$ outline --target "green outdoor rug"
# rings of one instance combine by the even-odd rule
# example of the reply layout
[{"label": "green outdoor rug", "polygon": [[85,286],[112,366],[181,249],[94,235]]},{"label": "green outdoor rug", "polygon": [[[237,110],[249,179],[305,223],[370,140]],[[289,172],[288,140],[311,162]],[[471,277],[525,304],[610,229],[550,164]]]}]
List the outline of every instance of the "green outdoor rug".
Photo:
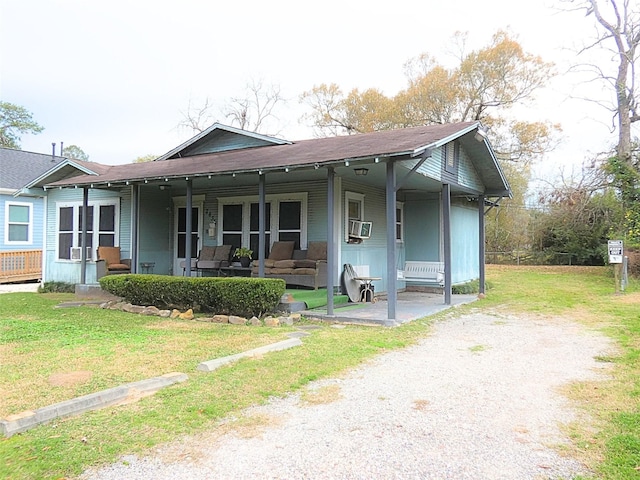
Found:
[{"label": "green outdoor rug", "polygon": [[[307,305],[307,309],[313,309],[326,306],[327,302],[327,289],[309,290],[304,290],[290,289],[285,292],[291,295],[296,302],[303,302]],[[334,295],[334,305],[346,304],[349,300],[347,295]]]}]

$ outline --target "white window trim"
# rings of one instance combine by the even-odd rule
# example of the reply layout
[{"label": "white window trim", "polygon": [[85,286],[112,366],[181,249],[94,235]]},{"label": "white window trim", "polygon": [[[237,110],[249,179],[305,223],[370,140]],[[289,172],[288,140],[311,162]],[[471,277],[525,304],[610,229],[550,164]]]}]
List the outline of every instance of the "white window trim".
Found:
[{"label": "white window trim", "polygon": [[345,191],[344,212],[344,236],[345,242],[349,242],[349,205],[350,201],[360,202],[360,210],[361,218],[358,220],[365,221],[365,194],[358,193],[349,191]]},{"label": "white window trim", "polygon": [[[33,222],[34,204],[27,202],[17,202],[9,201],[5,203],[5,236],[4,240],[6,245],[33,245]],[[27,241],[9,241],[9,225],[16,222],[10,222],[9,218],[9,214],[10,206],[25,206],[29,208],[28,233],[28,237]],[[24,225],[21,222],[20,225]]]},{"label": "white window trim", "polygon": [[400,211],[400,218],[396,218],[396,227],[395,231],[397,236],[397,225],[400,224],[400,238],[396,238],[396,243],[403,243],[405,235],[404,230],[405,223],[404,220],[404,202],[396,202],[396,209]]},{"label": "white window trim", "polygon": [[[55,261],[63,263],[77,263],[81,260],[62,259],[58,257],[59,251],[59,242],[60,208],[74,207],[73,220],[73,238],[72,247],[80,247],[81,235],[81,227],[79,220],[79,210],[82,208],[83,202],[68,202],[56,202],[55,241]],[[93,250],[97,249],[99,238],[99,229],[95,229],[98,221],[99,216],[95,214],[96,209],[99,210],[100,206],[114,206],[114,244],[119,246],[120,242],[119,234],[120,222],[120,200],[115,199],[103,199],[88,202],[88,206],[94,207],[93,243]],[[92,250],[92,257],[86,260],[93,261],[95,253]]]},{"label": "white window trim", "polygon": [[[271,209],[271,224],[267,226],[267,230],[270,234],[271,244],[278,240],[279,210],[279,202],[296,201],[301,202],[301,220],[300,249],[307,249],[307,233],[308,229],[307,225],[308,219],[307,212],[308,196],[308,192],[297,192],[299,193],[271,194],[265,196],[265,202],[270,203]],[[249,213],[251,204],[259,202],[259,196],[236,196],[232,197],[218,197],[218,223],[217,240],[218,244],[222,244],[223,232],[223,206],[231,204],[242,204],[243,208],[242,241],[242,245],[248,247],[250,235],[250,220]]]}]

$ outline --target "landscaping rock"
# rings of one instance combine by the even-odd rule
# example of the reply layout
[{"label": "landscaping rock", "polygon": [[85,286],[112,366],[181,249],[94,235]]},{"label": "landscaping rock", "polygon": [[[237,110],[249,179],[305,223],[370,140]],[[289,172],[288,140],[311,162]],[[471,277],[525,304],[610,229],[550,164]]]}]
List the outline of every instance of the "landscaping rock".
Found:
[{"label": "landscaping rock", "polygon": [[125,304],[122,308],[123,311],[131,313],[140,314],[144,311],[145,307],[137,305],[127,304]]},{"label": "landscaping rock", "polygon": [[178,318],[185,320],[192,320],[194,317],[193,311],[192,309],[188,309],[186,312],[179,314]]},{"label": "landscaping rock", "polygon": [[169,318],[171,314],[171,311],[169,310],[159,310],[158,315],[159,316],[163,318]]},{"label": "landscaping rock", "polygon": [[152,316],[156,316],[158,315],[160,311],[157,307],[153,306],[146,306],[140,314]]},{"label": "landscaping rock", "polygon": [[265,326],[271,327],[275,327],[280,325],[280,323],[279,319],[271,316],[269,316],[265,318],[264,321]]},{"label": "landscaping rock", "polygon": [[229,323],[229,317],[226,315],[214,315],[212,319],[212,322],[215,323]]},{"label": "landscaping rock", "polygon": [[246,325],[247,323],[247,319],[243,317],[231,315],[227,318],[230,324],[239,325]]},{"label": "landscaping rock", "polygon": [[294,323],[294,321],[292,317],[290,316],[282,316],[278,318],[280,324],[285,325],[292,326]]},{"label": "landscaping rock", "polygon": [[209,323],[213,322],[213,318],[209,317],[196,317],[195,320],[201,322],[205,322]]},{"label": "landscaping rock", "polygon": [[180,310],[174,309],[171,311],[170,318],[173,319],[178,318],[181,314]]},{"label": "landscaping rock", "polygon": [[262,326],[262,321],[258,318],[254,316],[249,320],[249,324],[252,326]]}]

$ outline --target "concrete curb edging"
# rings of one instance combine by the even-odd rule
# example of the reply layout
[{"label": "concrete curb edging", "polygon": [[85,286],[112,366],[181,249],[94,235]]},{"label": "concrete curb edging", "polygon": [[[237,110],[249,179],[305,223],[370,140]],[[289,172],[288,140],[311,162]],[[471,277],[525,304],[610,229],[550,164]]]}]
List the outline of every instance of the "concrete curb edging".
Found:
[{"label": "concrete curb edging", "polygon": [[266,353],[283,350],[302,345],[302,341],[298,338],[293,338],[261,347],[260,347],[237,354],[202,362],[197,367],[197,371],[209,372],[213,371],[222,366],[233,362],[243,358],[259,356]]},{"label": "concrete curb edging", "polygon": [[130,383],[102,391],[68,400],[32,411],[26,411],[0,420],[0,430],[6,438],[61,417],[68,417],[78,415],[85,412],[136,400],[142,397],[151,395],[160,389],[187,380],[188,376],[184,373],[172,372],[161,376]]}]

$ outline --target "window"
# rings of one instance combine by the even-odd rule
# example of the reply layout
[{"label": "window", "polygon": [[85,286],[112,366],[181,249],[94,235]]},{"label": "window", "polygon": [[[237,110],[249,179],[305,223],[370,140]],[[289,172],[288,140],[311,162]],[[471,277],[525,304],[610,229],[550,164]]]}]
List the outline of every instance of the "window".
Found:
[{"label": "window", "polygon": [[345,194],[345,225],[344,229],[345,235],[345,241],[349,242],[350,221],[354,220],[357,221],[364,221],[364,199],[366,195],[347,191]]},{"label": "window", "polygon": [[[97,202],[90,202],[87,209],[87,248],[91,254],[86,258],[91,261],[98,246],[117,246],[119,242],[117,226],[118,226],[119,208],[117,201],[101,201]],[[63,260],[71,260],[71,247],[80,247],[82,239],[82,228],[83,214],[82,203],[59,203],[57,207],[58,216],[57,221],[57,258]]]},{"label": "window", "polygon": [[404,208],[403,203],[397,201],[396,206],[396,242],[402,242],[404,238]]},{"label": "window", "polygon": [[31,244],[33,241],[32,236],[33,208],[32,204],[19,202],[7,202],[5,208],[5,216],[6,220],[5,233],[5,244],[24,245]]},{"label": "window", "polygon": [[[294,193],[292,194],[282,194],[268,195],[265,204],[265,256],[268,256],[271,243],[278,240],[283,241],[294,240],[296,249],[306,246],[306,225],[307,193]],[[254,252],[253,256],[256,260],[259,255],[258,247],[259,239],[259,203],[254,195],[251,197],[236,197],[218,198],[219,208],[219,216],[222,225],[221,236],[218,240],[235,248],[242,246],[247,246]]]}]

